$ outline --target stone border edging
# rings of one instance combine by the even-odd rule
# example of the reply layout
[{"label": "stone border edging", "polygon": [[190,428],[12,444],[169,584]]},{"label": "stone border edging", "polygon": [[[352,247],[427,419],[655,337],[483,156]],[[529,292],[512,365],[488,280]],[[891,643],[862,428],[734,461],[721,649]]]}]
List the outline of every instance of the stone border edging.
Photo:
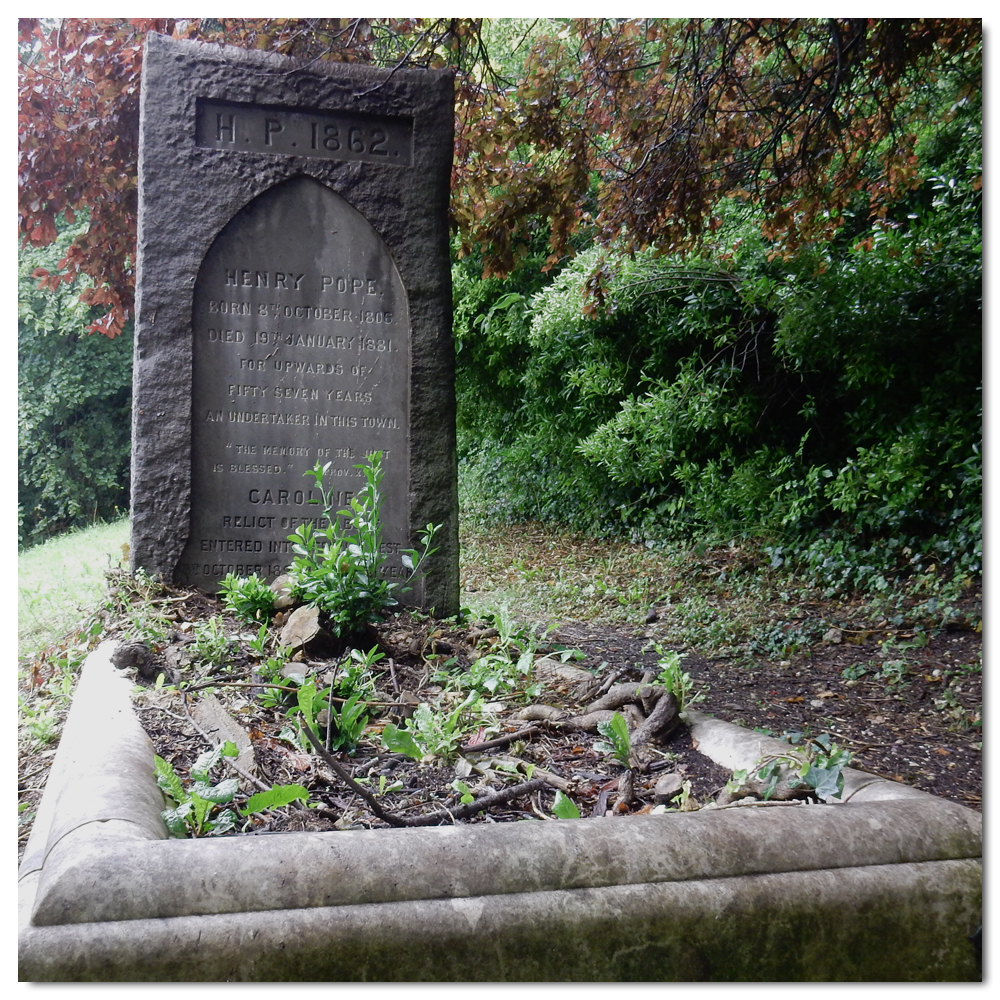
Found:
[{"label": "stone border edging", "polygon": [[169,834],[159,812],[164,808],[162,795],[153,778],[153,753],[151,744],[132,707],[129,685],[110,660],[117,643],[105,641],[86,658],[42,799],[19,869],[19,878],[43,868],[47,854],[64,838],[87,834],[98,835],[96,825],[117,824],[115,836],[129,836],[141,840],[165,839]]},{"label": "stone border edging", "polygon": [[980,918],[981,865],[967,860],[751,876],[676,883],[647,884],[472,898],[432,900],[31,928],[20,937],[20,978],[33,981],[264,982],[668,981],[689,982],[976,981],[980,976],[966,935]]},{"label": "stone border edging", "polygon": [[[960,873],[949,892],[962,898],[949,904],[968,910],[981,874],[981,817],[973,810],[859,771],[845,772],[845,804],[729,809],[626,818],[246,837],[170,841],[159,814],[163,802],[153,774],[152,749],[131,708],[130,683],[110,662],[114,643],[104,643],[88,657],[21,869],[21,944],[30,979],[48,979],[45,951],[55,948],[65,969],[95,969],[103,949],[139,948],[148,962],[163,934],[174,934],[171,955],[150,968],[165,968],[194,941],[221,935],[213,969],[231,961],[232,920],[252,933],[265,964],[289,960],[287,928],[300,926],[306,936],[344,942],[345,954],[379,949],[373,924],[407,912],[421,925],[454,913],[504,914],[506,933],[518,937],[552,905],[574,926],[587,919],[572,900],[629,900],[641,889],[643,899],[695,900],[714,886],[731,901],[754,898],[762,879],[786,886],[807,907],[811,885],[843,877],[845,884],[902,879],[918,897],[944,892],[945,872]],[[763,753],[789,745],[692,711],[686,715],[700,750],[727,767],[750,767]],[[233,965],[257,979],[264,966]],[[443,925],[431,934],[453,938]],[[325,969],[335,960],[312,957]],[[632,926],[622,913],[612,919]]]},{"label": "stone border edging", "polygon": [[[690,727],[695,748],[722,766],[733,770],[742,769],[750,770],[765,754],[787,753],[791,747],[788,743],[715,718],[707,714],[689,709],[681,714]],[[895,781],[852,768],[843,768],[844,786],[842,801],[855,803],[905,799],[921,802],[927,806],[945,801],[932,794]],[[957,808],[966,811],[968,821],[981,832],[982,818],[978,811],[956,804]]]}]

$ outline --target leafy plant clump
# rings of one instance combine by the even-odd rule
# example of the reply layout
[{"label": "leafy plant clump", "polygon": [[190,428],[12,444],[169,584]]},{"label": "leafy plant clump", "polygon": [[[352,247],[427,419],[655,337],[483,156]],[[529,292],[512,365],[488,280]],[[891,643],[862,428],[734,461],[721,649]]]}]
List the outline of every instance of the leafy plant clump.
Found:
[{"label": "leafy plant clump", "polygon": [[[927,99],[939,103],[920,140],[916,155],[925,179],[878,217],[861,200],[833,224],[837,238],[781,256],[754,229],[747,204],[721,203],[717,230],[701,255],[669,256],[652,249],[631,255],[596,246],[585,249],[539,289],[516,273],[504,283],[477,282],[465,261],[455,264],[456,316],[466,317],[458,362],[460,450],[464,509],[488,521],[546,520],[584,531],[662,542],[755,540],[778,568],[833,596],[864,590],[885,591],[909,577],[933,593],[935,580],[976,578],[982,567],[982,292],[981,105],[959,74],[938,81]],[[599,275],[605,309],[592,308],[593,276]]]},{"label": "leafy plant clump", "polygon": [[705,690],[694,691],[694,684],[689,673],[682,670],[681,661],[685,655],[657,646],[656,650],[659,655],[658,666],[660,670],[653,683],[664,687],[676,698],[679,712],[705,698]]},{"label": "leafy plant clump", "polygon": [[632,753],[631,738],[626,721],[620,713],[615,712],[610,720],[597,723],[598,732],[606,739],[594,742],[594,749],[599,752],[611,755],[625,768],[630,768],[632,764]]},{"label": "leafy plant clump", "polygon": [[[60,218],[57,242],[47,247],[20,247],[18,254],[18,541],[21,546],[34,545],[74,527],[117,519],[128,506],[132,348],[132,323],[116,338],[86,336],[87,327],[100,315],[100,307],[85,304],[79,296],[93,293],[89,279],[62,274],[60,266],[74,240],[84,236],[88,221],[84,214],[71,225]],[[59,287],[39,289],[39,276],[52,275]]]},{"label": "leafy plant clump", "polygon": [[[467,669],[456,675],[451,672],[456,666],[453,658],[445,661],[433,676],[434,680],[447,686],[476,691],[489,698],[519,693],[528,698],[538,696],[542,686],[533,679],[533,668],[541,637],[527,625],[515,626],[503,608],[485,615],[484,620],[496,628],[497,634],[488,651],[477,656]],[[573,656],[583,655],[573,650],[563,650],[553,654],[564,661]]]},{"label": "leafy plant clump", "polygon": [[[370,668],[385,655],[373,648],[366,653],[352,648],[343,663],[319,684],[314,678],[295,673],[280,678],[288,685],[297,685],[294,705],[284,714],[287,721],[280,735],[309,752],[312,746],[305,730],[315,731],[325,727],[327,734],[325,744],[327,751],[340,750],[353,754],[369,720],[367,700],[374,696],[374,680]],[[273,693],[270,698],[261,698],[262,704],[278,706],[288,697]],[[270,658],[267,663],[272,666],[277,662]]]},{"label": "leafy plant clump", "polygon": [[275,809],[299,800],[304,802],[308,799],[309,791],[300,784],[278,785],[251,796],[244,807],[235,812],[230,808],[219,809],[233,802],[239,790],[238,778],[226,778],[213,785],[210,772],[224,758],[238,757],[238,749],[230,740],[222,744],[201,754],[191,768],[192,786],[187,789],[172,764],[157,755],[154,759],[156,780],[160,788],[175,803],[161,813],[171,834],[176,837],[218,835],[233,831],[241,819],[266,809]]},{"label": "leafy plant clump", "polygon": [[[439,527],[429,523],[418,537],[420,549],[401,550],[401,562],[410,575],[402,582],[391,580],[382,574],[389,559],[382,541],[381,451],[367,455],[364,463],[354,466],[364,475],[365,485],[351,500],[348,508],[335,509],[334,494],[323,483],[331,464],[317,464],[304,474],[312,478],[322,498],[309,500],[323,507],[323,516],[306,522],[288,536],[295,557],[288,568],[286,588],[293,603],[314,605],[322,611],[324,628],[336,637],[348,636],[381,619],[398,604],[397,595],[408,592],[429,557],[437,550],[430,546]],[[226,607],[248,622],[268,622],[275,611],[276,590],[257,574],[244,578],[230,572],[219,586]]]},{"label": "leafy plant clump", "polygon": [[220,594],[226,607],[231,610],[239,617],[250,622],[268,621],[274,613],[274,604],[275,594],[271,587],[259,576],[255,574],[248,577],[240,577],[230,571],[220,585]]},{"label": "leafy plant clump", "polygon": [[[850,752],[842,749],[825,733],[817,737],[808,739],[800,746],[787,752],[766,755],[759,760],[753,771],[757,781],[764,783],[760,793],[765,801],[771,798],[783,781],[790,791],[802,788],[810,788],[821,801],[828,802],[841,798],[844,786],[843,769],[853,757]],[[735,771],[725,789],[731,794],[740,792],[748,781],[748,772],[744,769]],[[803,738],[803,733],[787,733],[783,738],[794,744]]]},{"label": "leafy plant clump", "polygon": [[439,758],[447,759],[454,756],[464,739],[486,721],[478,692],[472,690],[458,706],[448,713],[436,712],[426,703],[420,704],[403,726],[399,727],[392,723],[387,724],[383,730],[382,746],[393,752],[404,754],[418,761]]},{"label": "leafy plant clump", "polygon": [[402,550],[402,564],[411,574],[403,585],[387,579],[381,573],[389,558],[383,550],[380,483],[383,477],[380,451],[367,456],[365,462],[356,466],[364,475],[365,485],[351,500],[348,508],[335,510],[334,494],[324,486],[324,476],[331,466],[318,464],[305,474],[312,477],[319,492],[324,515],[317,528],[308,520],[289,536],[295,556],[289,569],[293,599],[318,606],[323,613],[325,626],[335,636],[348,635],[382,618],[387,611],[397,605],[396,590],[407,591],[409,582],[419,573],[425,561],[436,550],[430,547],[438,526],[429,524],[419,536],[420,551],[414,549]]},{"label": "leafy plant clump", "polygon": [[213,785],[210,773],[223,757],[237,757],[238,749],[232,742],[228,741],[214,749],[202,753],[191,768],[192,788],[186,788],[171,764],[159,756],[155,756],[155,772],[158,785],[173,800],[174,805],[164,810],[162,815],[172,836],[185,837],[189,831],[196,836],[227,833],[235,828],[239,817],[230,809],[217,809],[233,801],[238,789],[238,778],[226,778]]}]

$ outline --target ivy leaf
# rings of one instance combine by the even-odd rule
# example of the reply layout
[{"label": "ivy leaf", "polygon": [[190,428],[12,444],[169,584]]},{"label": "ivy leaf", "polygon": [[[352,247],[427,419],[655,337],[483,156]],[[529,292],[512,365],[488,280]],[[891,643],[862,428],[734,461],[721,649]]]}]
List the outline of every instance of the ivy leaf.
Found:
[{"label": "ivy leaf", "polygon": [[805,782],[814,788],[819,798],[825,802],[840,798],[843,788],[843,777],[840,767],[829,769],[819,768],[813,765],[805,776]]}]

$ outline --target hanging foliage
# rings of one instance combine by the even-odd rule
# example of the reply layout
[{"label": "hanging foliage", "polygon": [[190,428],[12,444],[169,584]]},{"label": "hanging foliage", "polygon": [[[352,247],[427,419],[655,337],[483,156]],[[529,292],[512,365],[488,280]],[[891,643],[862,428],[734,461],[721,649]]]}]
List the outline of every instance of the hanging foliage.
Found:
[{"label": "hanging foliage", "polygon": [[[89,210],[89,228],[70,247],[57,273],[39,275],[49,288],[84,273],[93,280],[84,301],[103,310],[90,329],[112,337],[120,333],[133,308],[138,104],[143,38],[148,31],[307,58],[363,62],[386,67],[452,67],[456,72],[456,135],[452,214],[462,253],[478,255],[485,276],[509,274],[528,251],[541,218],[548,229],[547,268],[569,255],[581,233],[632,250],[650,247],[669,252],[697,246],[718,228],[720,199],[736,199],[757,212],[775,254],[834,235],[848,206],[862,200],[876,218],[919,181],[913,126],[922,112],[913,90],[982,46],[981,22],[976,19],[590,19],[526,21],[522,34],[482,19],[304,18],[250,19],[55,19],[19,18],[19,228],[23,242],[39,247],[56,239],[55,218]],[[589,278],[588,311],[602,308],[604,283],[598,271]],[[967,86],[982,89],[980,71]]]}]

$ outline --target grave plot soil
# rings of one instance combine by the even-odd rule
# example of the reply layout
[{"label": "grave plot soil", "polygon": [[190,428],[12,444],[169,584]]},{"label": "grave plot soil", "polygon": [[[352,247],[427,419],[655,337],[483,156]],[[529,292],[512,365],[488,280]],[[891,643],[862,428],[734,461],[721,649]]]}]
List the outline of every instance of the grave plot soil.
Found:
[{"label": "grave plot soil", "polygon": [[[378,795],[379,804],[388,812],[414,823],[434,812],[469,822],[497,822],[550,817],[557,790],[568,794],[583,816],[649,812],[655,804],[654,785],[664,774],[676,775],[678,787],[688,790],[689,809],[710,800],[721,790],[730,774],[694,750],[688,729],[681,722],[666,740],[653,741],[645,750],[630,805],[619,804],[618,783],[624,769],[594,747],[598,735],[515,718],[524,705],[543,703],[577,715],[584,710],[566,683],[549,686],[533,700],[520,695],[499,696],[491,702],[497,724],[468,732],[460,747],[466,763],[421,762],[381,748],[380,735],[385,723],[400,724],[420,701],[447,709],[458,703],[433,676],[449,659],[467,660],[470,651],[491,649],[490,630],[479,622],[461,627],[403,614],[374,629],[371,638],[389,656],[376,666],[377,686],[371,701],[373,718],[354,754],[336,753],[333,757],[355,778]],[[315,753],[307,753],[288,737],[284,710],[262,708],[255,698],[253,663],[240,653],[216,672],[192,680],[180,666],[180,688],[193,688],[186,695],[168,688],[157,689],[149,680],[184,659],[184,633],[176,632],[173,643],[154,653],[140,668],[127,668],[139,686],[135,696],[136,711],[158,754],[170,762],[185,783],[196,757],[213,743],[195,720],[198,698],[215,697],[250,736],[257,775],[266,784],[303,784],[322,808],[283,808],[254,818],[253,833],[389,826]],[[622,661],[613,667],[602,658],[588,656],[565,664],[591,673],[594,689],[613,672],[616,683],[642,679],[643,667]],[[343,656],[316,645],[305,648],[292,665],[310,677],[326,678]],[[224,613],[219,603],[200,595],[194,595],[174,611],[180,625]],[[490,808],[462,816],[461,792],[452,787],[458,777],[474,796],[498,795],[501,801]],[[539,658],[550,652],[549,664],[558,667],[563,644],[555,637],[538,648]],[[229,620],[229,632],[247,628]]]},{"label": "grave plot soil", "polygon": [[[969,629],[958,629],[933,636],[924,648],[907,651],[905,663],[894,670],[900,675],[896,684],[877,676],[878,671],[859,672],[874,662],[883,662],[876,631],[841,636],[840,642],[822,642],[789,661],[758,660],[755,668],[690,652],[683,659],[684,668],[705,691],[705,699],[693,707],[729,722],[781,736],[784,732],[826,733],[854,755],[850,766],[918,788],[975,809],[982,809],[982,770],[981,729],[973,724],[982,706],[982,673],[954,673],[964,665],[978,662],[982,635]],[[559,630],[561,640],[612,662],[655,663],[656,655],[643,647],[649,642],[640,629],[633,633],[597,631],[581,624]]]},{"label": "grave plot soil", "polygon": [[[433,676],[450,658],[456,671],[491,644],[482,622],[460,626],[402,614],[372,630],[386,658],[375,666],[377,681],[371,720],[353,755],[337,753],[334,759],[376,796],[381,808],[411,823],[436,813],[438,821],[495,822],[551,817],[557,788],[564,790],[585,817],[647,812],[655,806],[654,785],[666,773],[689,785],[688,809],[710,801],[722,788],[730,774],[693,750],[689,733],[682,724],[666,739],[649,743],[630,804],[618,803],[618,780],[624,769],[595,747],[597,735],[517,719],[524,697],[495,698],[496,730],[471,732],[463,740],[465,763],[419,762],[381,748],[381,730],[389,721],[399,725],[416,703],[457,704]],[[978,809],[982,800],[980,730],[970,725],[981,705],[981,675],[970,671],[955,681],[960,665],[977,663],[980,635],[968,630],[944,631],[894,665],[896,684],[872,675],[871,663],[880,661],[876,633],[832,637],[788,661],[741,664],[688,652],[682,663],[704,695],[695,707],[719,718],[778,736],[793,729],[814,736],[826,733],[855,756],[851,765]],[[243,647],[210,675],[182,666],[192,624],[217,614],[227,618],[227,633],[246,632],[246,627],[228,618],[218,601],[197,593],[184,593],[170,608],[178,630],[142,669],[147,688],[136,696],[137,711],[158,752],[186,782],[191,764],[211,743],[189,714],[209,683],[219,701],[250,737],[257,778],[265,784],[303,784],[320,808],[287,807],[256,815],[250,833],[383,827],[387,823],[315,753],[306,753],[289,739],[282,710],[262,708],[256,698],[254,662]],[[570,663],[593,674],[594,683],[639,681],[658,659],[643,628],[608,628],[569,622],[547,636],[540,653],[576,648],[585,657]],[[339,652],[308,645],[299,655],[299,669],[322,678],[338,664]],[[549,704],[576,714],[583,711],[572,685],[554,683],[528,702]],[[456,777],[476,796],[499,793],[501,799],[488,809],[464,816]],[[149,686],[159,671],[179,666],[180,688],[201,688],[185,694]],[[238,806],[256,789],[244,780]],[[493,740],[523,732],[498,746]]]}]

